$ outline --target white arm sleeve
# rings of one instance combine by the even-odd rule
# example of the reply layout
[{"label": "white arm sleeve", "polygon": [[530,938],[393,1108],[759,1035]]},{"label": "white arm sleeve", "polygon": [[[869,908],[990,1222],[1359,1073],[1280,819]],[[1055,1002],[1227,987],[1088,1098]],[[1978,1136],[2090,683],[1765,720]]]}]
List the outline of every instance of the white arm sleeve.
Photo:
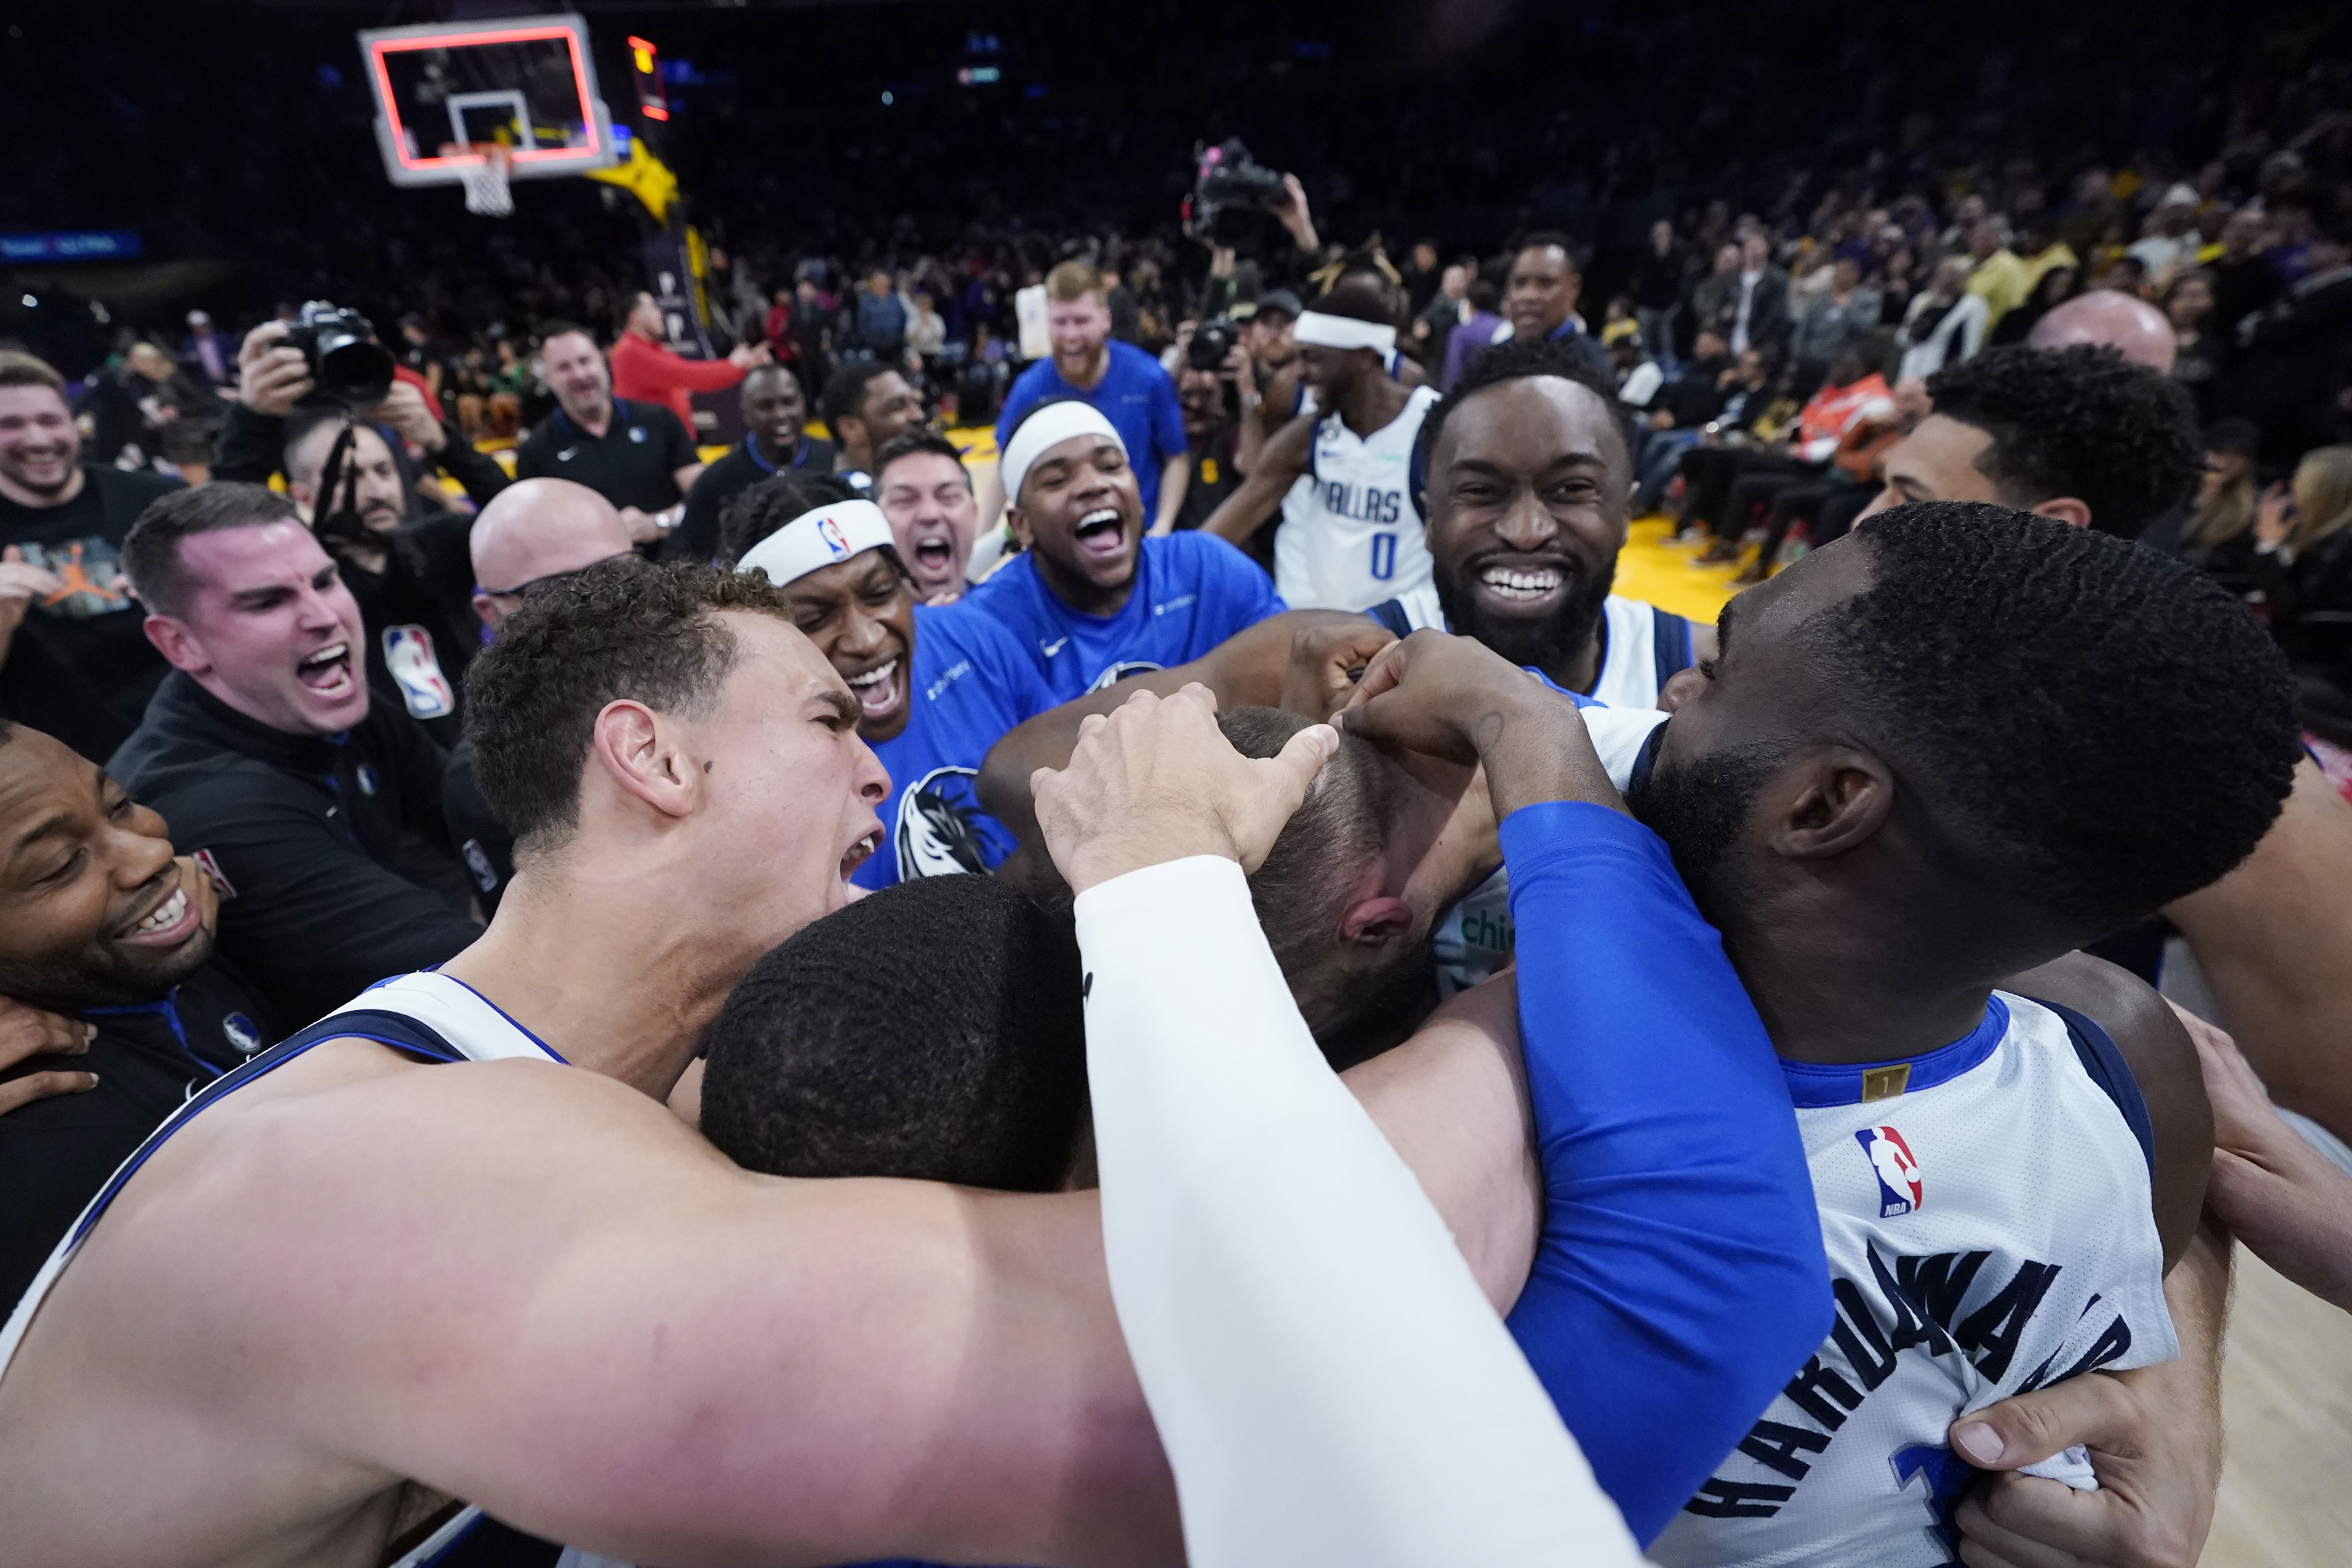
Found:
[{"label": "white arm sleeve", "polygon": [[1110,1285],[1124,1333],[1175,1476],[1192,1568],[1401,1568],[1636,1564],[1636,1546],[1412,1175],[1318,1053],[1268,949],[1238,865],[1202,856],[1149,868],[1091,889],[1076,900],[1076,929],[1087,969],[1088,1058]]}]

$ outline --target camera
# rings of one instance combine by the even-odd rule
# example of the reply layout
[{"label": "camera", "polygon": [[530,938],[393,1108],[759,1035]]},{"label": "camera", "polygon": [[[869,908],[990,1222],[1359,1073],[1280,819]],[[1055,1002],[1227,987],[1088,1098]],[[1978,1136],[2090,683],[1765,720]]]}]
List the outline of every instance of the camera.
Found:
[{"label": "camera", "polygon": [[1254,161],[1241,140],[1234,138],[1213,146],[1196,144],[1196,181],[1182,210],[1186,230],[1193,238],[1228,247],[1250,237],[1258,227],[1258,220],[1267,210],[1284,205],[1288,196],[1281,173]]},{"label": "camera", "polygon": [[1186,361],[1190,368],[1206,371],[1221,371],[1240,338],[1240,325],[1229,318],[1221,316],[1197,323],[1188,344]]},{"label": "camera", "polygon": [[283,341],[303,351],[310,376],[321,395],[349,407],[366,407],[381,403],[390,391],[395,361],[390,351],[375,341],[371,322],[356,311],[321,300],[306,302]]}]

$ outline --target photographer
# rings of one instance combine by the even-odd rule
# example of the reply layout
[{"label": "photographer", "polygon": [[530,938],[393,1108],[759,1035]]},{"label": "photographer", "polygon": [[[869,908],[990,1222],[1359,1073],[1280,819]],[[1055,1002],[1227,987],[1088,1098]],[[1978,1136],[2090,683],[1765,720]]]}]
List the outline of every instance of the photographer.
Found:
[{"label": "photographer", "polygon": [[[437,510],[439,499],[419,489],[410,451],[458,483],[478,509],[510,483],[502,468],[435,416],[418,378],[383,352],[389,384],[381,395],[356,406],[332,389],[323,387],[311,353],[289,339],[298,328],[273,320],[247,333],[240,351],[237,396],[229,407],[222,431],[220,455],[212,470],[214,479],[265,483],[278,471],[287,442],[286,420],[297,408],[352,409],[354,416],[388,428],[401,437],[395,456],[400,459],[408,516],[415,517],[425,503]],[[315,304],[304,307],[305,323],[332,319],[374,341],[362,317]]]},{"label": "photographer", "polygon": [[1249,348],[1231,321],[1181,324],[1173,351],[1178,399],[1188,445],[1190,477],[1173,527],[1180,531],[1198,529],[1243,480],[1237,457],[1245,410],[1254,407],[1257,397]]}]

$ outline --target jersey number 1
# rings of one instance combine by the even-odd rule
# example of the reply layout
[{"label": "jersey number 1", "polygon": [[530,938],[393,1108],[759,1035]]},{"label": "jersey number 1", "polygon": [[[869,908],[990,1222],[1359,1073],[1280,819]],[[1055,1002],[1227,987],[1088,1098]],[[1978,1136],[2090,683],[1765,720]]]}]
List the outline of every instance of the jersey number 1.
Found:
[{"label": "jersey number 1", "polygon": [[1387,581],[1392,578],[1395,565],[1396,536],[1392,531],[1373,534],[1370,540],[1370,574],[1374,580]]}]

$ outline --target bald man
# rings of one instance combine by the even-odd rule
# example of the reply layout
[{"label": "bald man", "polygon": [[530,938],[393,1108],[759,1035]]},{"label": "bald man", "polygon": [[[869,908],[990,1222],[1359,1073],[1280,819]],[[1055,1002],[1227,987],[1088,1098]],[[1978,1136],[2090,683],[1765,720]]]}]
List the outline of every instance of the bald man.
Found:
[{"label": "bald man", "polygon": [[[469,540],[474,576],[472,605],[485,642],[494,641],[509,618],[541,585],[634,551],[627,525],[609,500],[583,484],[558,479],[529,479],[508,487],[485,507],[474,523]],[[467,868],[486,915],[493,914],[513,870],[511,835],[492,813],[477,783],[474,746],[469,739],[455,745],[443,780],[443,809],[453,846]]]},{"label": "bald man", "polygon": [[2026,342],[2034,349],[2058,349],[2083,344],[2113,346],[2128,361],[2169,374],[2177,354],[2176,332],[2162,312],[2142,300],[2109,288],[2084,293],[2049,310],[2036,322]]},{"label": "bald man", "polygon": [[492,639],[529,591],[543,583],[630,551],[634,547],[625,524],[610,500],[583,484],[558,479],[534,479],[519,481],[492,500],[475,521],[468,540],[475,582],[471,604],[488,636]]}]

